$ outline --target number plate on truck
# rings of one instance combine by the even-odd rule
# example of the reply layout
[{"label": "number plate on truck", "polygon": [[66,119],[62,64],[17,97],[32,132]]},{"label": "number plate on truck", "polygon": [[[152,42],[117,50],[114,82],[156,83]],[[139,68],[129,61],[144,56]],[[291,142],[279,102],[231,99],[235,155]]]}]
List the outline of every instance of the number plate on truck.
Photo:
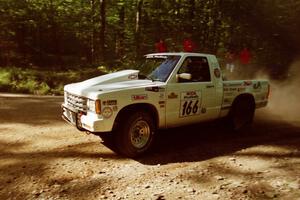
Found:
[{"label": "number plate on truck", "polygon": [[69,120],[71,124],[76,125],[76,122],[77,118],[76,113],[72,111],[65,108],[65,114],[68,119]]}]

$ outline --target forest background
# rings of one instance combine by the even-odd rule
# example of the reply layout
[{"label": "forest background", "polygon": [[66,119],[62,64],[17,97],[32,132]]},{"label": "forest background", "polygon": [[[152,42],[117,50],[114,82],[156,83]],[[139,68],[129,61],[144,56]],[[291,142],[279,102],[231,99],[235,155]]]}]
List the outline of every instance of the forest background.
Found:
[{"label": "forest background", "polygon": [[166,42],[169,51],[183,51],[182,43],[185,38],[191,38],[197,47],[196,52],[216,54],[223,66],[226,52],[232,51],[237,54],[243,47],[247,47],[251,53],[251,68],[256,71],[263,71],[273,78],[282,80],[288,76],[290,64],[298,59],[300,47],[300,0],[148,0],[0,0],[0,92],[17,92],[41,94],[62,94],[64,84],[82,80],[120,69],[137,68],[144,54],[155,52],[155,44],[160,38]]}]

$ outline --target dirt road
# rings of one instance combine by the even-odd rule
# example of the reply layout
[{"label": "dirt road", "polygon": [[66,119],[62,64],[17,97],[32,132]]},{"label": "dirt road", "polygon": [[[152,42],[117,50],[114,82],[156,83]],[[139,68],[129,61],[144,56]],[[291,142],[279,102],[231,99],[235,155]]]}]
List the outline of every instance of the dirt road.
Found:
[{"label": "dirt road", "polygon": [[87,135],[62,121],[60,117],[60,109],[61,97],[49,97],[11,96],[1,94],[0,99],[0,199],[147,199],[276,199],[300,199],[300,118],[293,121],[285,121],[277,116],[269,113],[267,108],[257,112],[252,129],[239,134],[235,134],[224,131],[222,127],[215,123],[173,129],[160,132],[152,153],[136,160],[124,158],[116,154],[101,142],[101,138],[94,135]]}]

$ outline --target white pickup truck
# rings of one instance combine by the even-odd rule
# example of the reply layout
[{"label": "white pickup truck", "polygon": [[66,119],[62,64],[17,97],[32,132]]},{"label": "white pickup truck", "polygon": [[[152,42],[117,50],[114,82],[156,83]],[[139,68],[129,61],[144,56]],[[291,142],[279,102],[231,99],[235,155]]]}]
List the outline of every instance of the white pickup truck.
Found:
[{"label": "white pickup truck", "polygon": [[176,127],[226,117],[228,125],[235,130],[239,130],[252,122],[256,108],[263,107],[267,105],[270,86],[267,80],[252,80],[224,81],[217,59],[214,55],[194,53],[156,53],[146,55],[143,63],[138,70],[125,70],[96,77],[82,82],[70,84],[64,87],[64,102],[62,106],[63,118],[75,126],[80,130],[94,133],[103,132],[111,132],[116,146],[120,153],[130,157],[138,156],[148,150],[151,145],[157,129]]}]

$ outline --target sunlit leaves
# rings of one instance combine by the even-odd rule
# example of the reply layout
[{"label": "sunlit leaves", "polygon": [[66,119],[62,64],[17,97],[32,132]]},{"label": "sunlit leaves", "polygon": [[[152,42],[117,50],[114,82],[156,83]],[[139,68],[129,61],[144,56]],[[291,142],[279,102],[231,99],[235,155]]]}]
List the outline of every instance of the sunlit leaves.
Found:
[{"label": "sunlit leaves", "polygon": [[[137,54],[149,53],[154,51],[154,45],[157,39],[161,38],[165,40],[170,51],[182,51],[182,40],[190,36],[200,48],[196,51],[215,53],[220,49],[228,49],[234,47],[237,51],[244,45],[250,46],[254,53],[260,54],[257,57],[267,63],[271,63],[276,59],[284,59],[274,55],[279,51],[288,52],[284,57],[290,57],[290,51],[296,51],[300,44],[299,38],[300,32],[300,0],[294,0],[209,0],[204,1],[194,0],[143,0],[139,27],[140,36],[138,45],[136,38],[136,17],[138,0],[107,0],[105,11],[105,47],[108,52],[106,59],[111,63],[117,61],[132,63]],[[99,6],[100,0],[0,0],[0,40],[13,43],[12,54],[16,55],[20,54],[30,60],[37,55],[47,57],[44,61],[48,62],[48,57],[68,57],[74,58],[83,57],[85,61],[89,59],[92,45],[97,61],[102,62],[97,57],[100,51],[101,13]],[[134,52],[137,45],[141,47],[138,52]],[[90,6],[92,1],[95,6]],[[123,58],[127,58],[126,62]]]}]

